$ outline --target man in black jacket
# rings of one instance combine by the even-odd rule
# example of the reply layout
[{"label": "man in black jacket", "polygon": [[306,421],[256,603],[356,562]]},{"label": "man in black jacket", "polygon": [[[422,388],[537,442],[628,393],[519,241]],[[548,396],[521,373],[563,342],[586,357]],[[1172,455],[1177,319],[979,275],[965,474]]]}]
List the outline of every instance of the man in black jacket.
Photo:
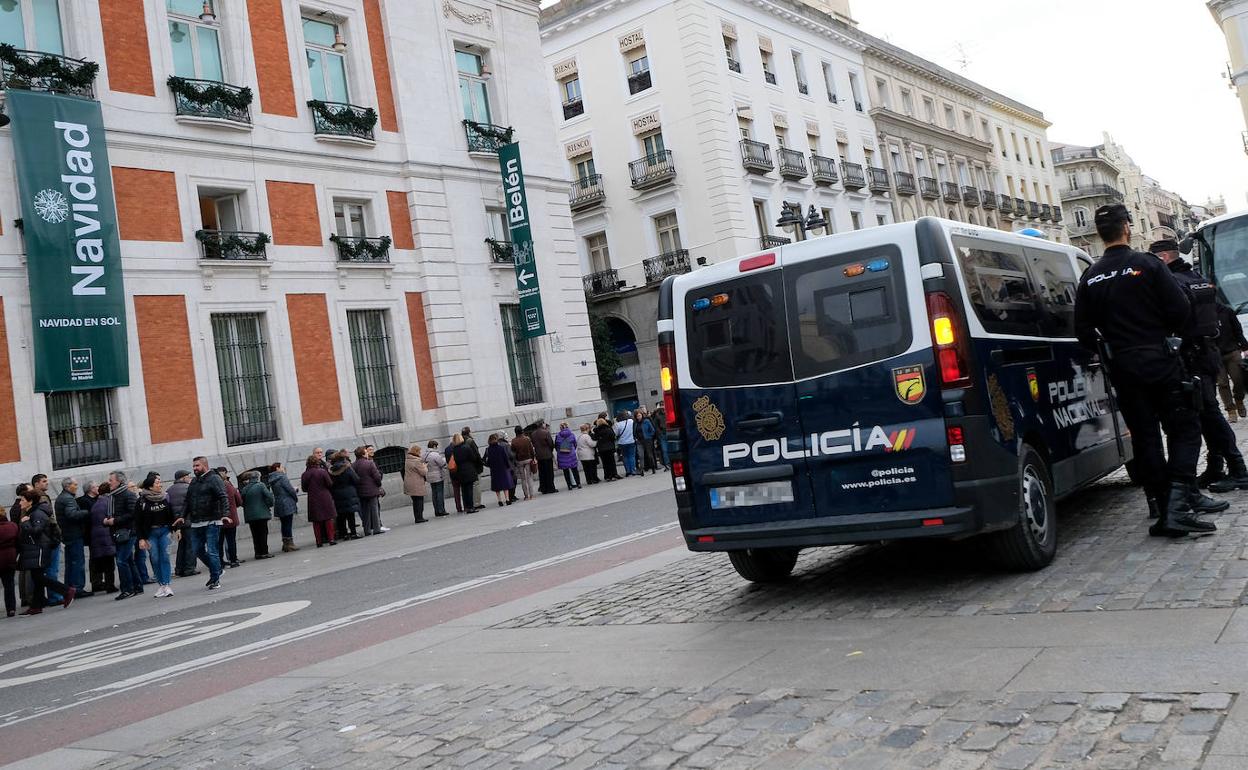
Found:
[{"label": "man in black jacket", "polygon": [[1223,302],[1219,302],[1217,308],[1218,312],[1219,328],[1217,342],[1222,362],[1222,369],[1219,375],[1218,386],[1229,422],[1234,423],[1240,418],[1248,418],[1248,412],[1245,407],[1244,375],[1242,365],[1244,352],[1248,350],[1248,338],[1245,338],[1242,325],[1233,309]]},{"label": "man in black jacket", "polygon": [[[1092,351],[1107,350],[1109,375],[1117,393],[1118,406],[1131,433],[1135,460],[1146,483],[1146,495],[1156,502],[1158,518],[1148,531],[1155,536],[1181,537],[1190,533],[1204,534],[1217,530],[1215,525],[1197,519],[1188,502],[1189,488],[1194,484],[1200,441],[1198,418],[1181,361],[1168,339],[1182,330],[1190,311],[1189,301],[1169,270],[1154,256],[1130,249],[1131,215],[1123,205],[1115,204],[1098,208],[1094,220],[1098,234],[1106,244],[1106,252],[1080,279],[1075,302],[1075,330],[1080,343]],[[1163,449],[1161,430],[1164,426],[1169,443],[1169,458]]]},{"label": "man in black jacket", "polygon": [[210,466],[206,458],[201,456],[193,459],[193,472],[195,477],[188,488],[184,508],[184,520],[188,524],[192,541],[191,550],[209,569],[210,576],[206,585],[209,590],[219,588],[222,566],[219,547],[221,526],[229,521],[228,496],[224,481]]},{"label": "man in black jacket", "polygon": [[61,481],[61,491],[54,503],[55,518],[61,528],[65,551],[65,583],[75,588],[77,598],[88,598],[94,594],[85,590],[86,570],[84,543],[89,534],[90,522],[89,510],[83,510],[76,497],[79,487],[77,480],[69,476]]}]

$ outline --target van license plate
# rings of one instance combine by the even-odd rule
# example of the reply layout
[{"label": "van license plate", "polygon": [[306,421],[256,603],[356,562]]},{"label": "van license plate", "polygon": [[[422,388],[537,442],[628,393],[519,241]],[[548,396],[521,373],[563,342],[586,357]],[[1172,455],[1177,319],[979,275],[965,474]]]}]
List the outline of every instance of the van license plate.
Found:
[{"label": "van license plate", "polygon": [[718,487],[710,489],[711,508],[716,509],[786,503],[794,502],[794,495],[791,481],[774,481],[754,484],[747,486]]}]

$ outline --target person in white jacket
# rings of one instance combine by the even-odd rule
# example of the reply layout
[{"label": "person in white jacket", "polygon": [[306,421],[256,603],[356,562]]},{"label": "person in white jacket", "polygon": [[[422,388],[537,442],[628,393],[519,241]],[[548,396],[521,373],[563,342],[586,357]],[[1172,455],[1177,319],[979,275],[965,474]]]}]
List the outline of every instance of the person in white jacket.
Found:
[{"label": "person in white jacket", "polygon": [[599,482],[597,469],[598,461],[596,449],[597,443],[590,433],[591,428],[590,424],[581,424],[580,433],[577,440],[577,456],[580,461],[585,474],[587,484],[592,485]]}]

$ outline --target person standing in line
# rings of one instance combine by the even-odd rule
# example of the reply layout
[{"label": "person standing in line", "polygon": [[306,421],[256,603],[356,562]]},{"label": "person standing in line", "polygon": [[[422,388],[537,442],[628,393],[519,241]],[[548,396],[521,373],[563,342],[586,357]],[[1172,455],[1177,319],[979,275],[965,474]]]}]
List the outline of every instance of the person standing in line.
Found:
[{"label": "person standing in line", "polygon": [[451,480],[454,499],[457,513],[464,513],[464,508],[462,502],[462,493],[458,470],[458,465],[454,458],[455,447],[463,443],[462,434],[454,434],[444,452],[444,457],[447,461],[449,475]]},{"label": "person standing in line", "polygon": [[560,426],[559,432],[554,439],[556,450],[557,466],[562,470],[566,485],[569,491],[581,488],[580,473],[578,468],[577,437],[571,430],[567,423],[563,422]]},{"label": "person standing in line", "polygon": [[[385,526],[382,520],[380,502],[379,500],[377,514],[377,532],[384,533],[391,531],[389,527]],[[366,453],[366,457],[375,464],[375,446],[367,443],[364,447]],[[386,493],[383,485],[380,492],[380,497],[385,497]],[[384,475],[378,465],[379,474]]]},{"label": "person standing in line", "polygon": [[90,526],[90,511],[80,508],[76,495],[79,489],[79,483],[72,476],[61,480],[61,491],[54,503],[54,509],[56,520],[62,531],[65,554],[65,583],[75,588],[77,599],[88,598],[93,595],[86,587],[85,540],[88,535]]},{"label": "person standing in line", "polygon": [[532,439],[524,432],[523,428],[517,425],[514,429],[515,436],[510,443],[511,448],[516,460],[516,481],[523,494],[523,499],[527,501],[535,496],[533,484],[533,470],[536,465],[536,458]]},{"label": "person standing in line", "polygon": [[50,482],[46,474],[38,473],[32,477],[29,487],[39,493],[39,502],[45,502],[51,505],[52,500],[49,494]]},{"label": "person standing in line", "polygon": [[173,597],[171,586],[172,572],[169,557],[170,533],[177,518],[164,490],[161,477],[156,472],[150,472],[141,484],[138,502],[136,506],[135,529],[140,554],[150,554],[159,587],[154,594],[155,598]]},{"label": "person standing in line", "polygon": [[657,463],[654,448],[654,441],[656,434],[654,427],[644,407],[639,407],[635,418],[634,433],[638,438],[638,445],[641,451],[641,474],[648,470],[657,474]]},{"label": "person standing in line", "polygon": [[638,475],[636,471],[636,436],[632,416],[627,410],[618,415],[614,430],[616,437],[616,442],[620,450],[625,471],[625,477]]},{"label": "person standing in line", "polygon": [[106,482],[100,485],[95,485],[96,493],[90,514],[91,518],[91,527],[89,536],[90,554],[90,562],[89,566],[91,586],[94,593],[112,594],[118,592],[115,565],[116,544],[113,540],[109,524],[111,520],[111,486]]},{"label": "person standing in line", "polygon": [[261,481],[261,474],[255,470],[249,470],[239,478],[242,485],[241,494],[243,502],[243,517],[252,535],[254,556],[258,560],[272,558],[273,554],[268,549],[268,523],[271,518],[274,505],[274,495],[267,485]]},{"label": "person standing in line", "polygon": [[587,422],[579,426],[580,434],[577,438],[577,457],[584,470],[585,480],[588,485],[596,485],[599,481],[597,470],[598,462],[596,449],[597,443],[591,434],[591,427]]},{"label": "person standing in line", "polygon": [[274,514],[278,517],[281,529],[282,545],[282,552],[292,552],[300,549],[294,544],[293,529],[293,520],[298,508],[298,492],[291,483],[282,462],[275,462],[270,467],[267,482],[274,499]]},{"label": "person standing in line", "polygon": [[431,498],[435,517],[443,517],[448,515],[445,506],[444,483],[447,473],[445,456],[438,450],[439,442],[435,439],[431,439],[428,443],[422,457],[427,469],[426,479],[429,485],[428,493]]},{"label": "person standing in line", "polygon": [[[39,493],[41,502],[47,504],[47,510],[51,516],[54,512],[53,502],[49,494],[50,482],[46,474],[38,473],[32,477],[29,487]],[[56,581],[60,575],[62,556],[60,545],[50,554],[50,560],[46,567],[46,576]],[[48,600],[52,603],[59,603],[64,598],[59,595],[50,595]]]},{"label": "person standing in line", "polygon": [[651,419],[655,432],[655,443],[658,457],[661,461],[664,472],[670,470],[670,461],[665,434],[666,430],[666,412],[662,401],[656,403],[655,409],[651,415]]},{"label": "person standing in line", "polygon": [[416,443],[409,447],[405,460],[403,480],[404,493],[412,500],[414,524],[424,523],[428,520],[424,517],[424,504],[425,498],[430,492],[428,479],[429,471],[429,466],[423,458],[421,449]]},{"label": "person standing in line", "polygon": [[1237,315],[1230,306],[1219,300],[1217,306],[1219,329],[1217,345],[1222,363],[1222,367],[1218,377],[1218,387],[1227,415],[1227,420],[1233,423],[1242,418],[1248,418],[1248,411],[1245,411],[1245,394],[1243,364],[1243,355],[1248,349],[1248,343]]},{"label": "person standing in line", "polygon": [[326,450],[321,447],[315,447],[312,451],[312,456],[317,462],[322,467],[328,470],[328,463],[326,460]]},{"label": "person standing in line", "polygon": [[604,413],[597,418],[591,434],[595,442],[600,464],[602,468],[604,480],[608,482],[619,479],[615,460],[616,448],[616,436]]},{"label": "person standing in line", "polygon": [[351,464],[350,455],[343,449],[330,456],[329,474],[332,480],[332,491],[337,517],[337,528],[344,539],[354,540],[363,538],[356,530],[356,517],[360,511],[360,501],[358,493],[358,477]]},{"label": "person standing in line", "polygon": [[480,499],[479,480],[484,464],[474,442],[470,443],[461,437],[453,446],[452,455],[456,468],[455,473],[460,483],[460,492],[464,507],[464,512],[470,514],[483,509],[479,504]]},{"label": "person standing in line", "polygon": [[491,482],[491,489],[496,495],[497,503],[499,507],[512,504],[505,494],[512,486],[511,463],[507,452],[499,441],[498,434],[490,434],[484,463],[490,468]]},{"label": "person standing in line", "polygon": [[84,493],[77,498],[78,506],[89,513],[99,495],[99,483],[92,481],[88,481],[82,485],[80,491]]},{"label": "person standing in line", "polygon": [[15,617],[17,609],[17,598],[15,588],[15,577],[18,561],[18,549],[20,529],[18,524],[9,520],[4,513],[0,511],[0,583],[3,589],[4,604],[7,617]]},{"label": "person standing in line", "polygon": [[[21,498],[30,488],[29,483],[23,482],[16,485],[15,490],[15,498],[8,511],[8,518],[15,523],[19,523],[22,517],[21,504]],[[21,607],[29,607],[29,596],[32,590],[27,574],[19,569],[16,577]]]},{"label": "person standing in line", "polygon": [[538,466],[539,493],[546,494],[552,494],[557,492],[554,483],[554,467],[555,445],[549,429],[544,420],[539,420],[536,428],[530,433]]},{"label": "person standing in line", "polygon": [[210,590],[219,589],[222,570],[220,554],[220,531],[223,525],[229,521],[229,496],[224,481],[219,474],[210,468],[206,457],[195,457],[192,465],[194,477],[187,492],[185,508],[185,517],[190,529],[192,540],[192,551],[196,558],[202,560],[209,570],[209,578],[205,586]]},{"label": "person standing in line", "polygon": [[220,534],[221,541],[219,549],[222,559],[223,565],[230,568],[237,568],[245,561],[238,558],[237,547],[237,528],[240,522],[239,509],[243,503],[242,497],[238,490],[231,482],[230,476],[227,468],[219,467],[214,470],[221,477],[226,489],[228,501],[228,521],[224,522]]},{"label": "person standing in line", "polygon": [[355,461],[352,466],[357,478],[356,489],[360,504],[360,515],[364,536],[381,534],[380,525],[380,498],[384,493],[382,486],[383,476],[376,464],[368,455],[366,447],[360,446],[354,450]]},{"label": "person standing in line", "polygon": [[114,599],[119,601],[144,593],[143,582],[136,564],[135,510],[138,502],[138,496],[131,488],[125,473],[115,470],[109,477],[110,493],[112,504],[108,522],[116,548],[116,564],[120,582],[120,591]]},{"label": "person standing in line", "polygon": [[179,577],[186,577],[201,574],[196,565],[196,558],[191,546],[190,534],[186,523],[185,506],[186,498],[192,476],[191,472],[183,469],[175,471],[174,482],[166,490],[166,495],[175,518],[174,533],[177,543],[173,574]]},{"label": "person standing in line", "polygon": [[307,458],[305,470],[301,477],[301,489],[307,496],[307,517],[312,525],[317,549],[326,544],[331,546],[336,545],[335,526],[336,508],[332,491],[333,481],[322,461],[313,454]]},{"label": "person standing in line", "polygon": [[498,443],[505,449],[510,465],[510,470],[511,486],[507,491],[507,498],[508,504],[515,503],[517,498],[516,493],[518,471],[517,468],[517,459],[508,439],[508,437],[505,431],[501,431],[495,434],[498,438]]},{"label": "person standing in line", "polygon": [[42,613],[46,596],[54,594],[63,596],[62,605],[68,609],[75,596],[75,589],[48,577],[46,573],[52,550],[59,546],[59,535],[56,524],[52,517],[50,504],[43,501],[46,496],[31,487],[17,500],[21,516],[19,527],[19,567],[28,572],[33,584],[29,606],[23,615],[37,615]]}]

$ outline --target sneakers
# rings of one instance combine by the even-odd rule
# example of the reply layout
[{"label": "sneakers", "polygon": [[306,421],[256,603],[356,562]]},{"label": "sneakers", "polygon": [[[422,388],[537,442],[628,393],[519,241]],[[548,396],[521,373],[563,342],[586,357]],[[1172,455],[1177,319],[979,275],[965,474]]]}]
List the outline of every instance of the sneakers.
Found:
[{"label": "sneakers", "polygon": [[154,598],[161,598],[172,597],[173,593],[169,585],[165,584],[160,587],[153,595]]},{"label": "sneakers", "polygon": [[130,598],[131,596],[135,595],[133,592],[122,590],[114,598],[115,601],[118,601]]},{"label": "sneakers", "polygon": [[381,533],[385,533],[391,531],[388,527],[383,526],[379,528],[379,532]]},{"label": "sneakers", "polygon": [[62,604],[64,608],[68,608],[75,598],[77,593],[77,589],[71,586],[67,588]]},{"label": "sneakers", "polygon": [[206,586],[208,590],[215,590],[220,588],[220,584],[219,580],[211,580]]}]

